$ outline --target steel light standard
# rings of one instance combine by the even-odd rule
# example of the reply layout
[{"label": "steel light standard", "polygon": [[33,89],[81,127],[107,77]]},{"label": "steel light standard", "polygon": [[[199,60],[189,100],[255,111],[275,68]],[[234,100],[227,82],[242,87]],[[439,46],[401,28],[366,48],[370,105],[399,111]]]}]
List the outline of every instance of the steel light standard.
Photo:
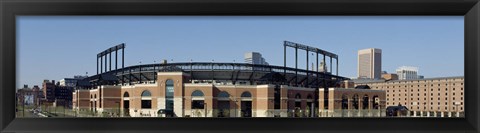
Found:
[{"label": "steel light standard", "polygon": [[204,112],[205,110],[204,114],[205,112],[205,117],[207,117],[207,104],[208,103],[204,102]]},{"label": "steel light standard", "polygon": [[58,104],[55,99],[55,103],[54,110],[55,114],[58,116],[56,109],[57,111],[57,104]]}]

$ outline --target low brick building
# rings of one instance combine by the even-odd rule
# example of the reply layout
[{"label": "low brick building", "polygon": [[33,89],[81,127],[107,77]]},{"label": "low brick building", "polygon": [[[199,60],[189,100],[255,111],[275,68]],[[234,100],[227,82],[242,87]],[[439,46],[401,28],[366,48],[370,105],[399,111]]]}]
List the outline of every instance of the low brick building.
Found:
[{"label": "low brick building", "polygon": [[67,108],[71,108],[72,106],[72,96],[73,98],[72,92],[74,91],[74,87],[68,86],[61,86],[60,87],[59,82],[55,82],[55,80],[52,80],[51,82],[48,80],[44,80],[43,84],[42,82],[43,90],[42,88],[43,92],[44,99],[42,99],[42,105],[49,106],[61,106]]},{"label": "low brick building", "polygon": [[120,114],[120,116],[143,117],[313,117],[318,115],[318,104],[315,103],[315,89],[282,85],[274,85],[270,84],[260,85],[231,85],[219,83],[196,83],[190,80],[191,75],[183,72],[158,72],[156,82],[150,82],[142,84],[125,85],[121,86],[109,85],[103,85],[91,90],[76,90],[73,94],[73,103],[74,109],[95,111],[98,114],[104,113],[115,114]]},{"label": "low brick building", "polygon": [[323,106],[327,103],[327,108],[320,109],[320,115],[326,117],[380,117],[385,115],[384,113],[386,106],[386,94],[384,90],[361,89],[349,88],[329,88],[328,93],[329,97],[326,103],[324,99],[324,94],[325,92],[322,88],[319,92],[320,99],[318,105]]},{"label": "low brick building", "polygon": [[41,103],[41,99],[43,98],[43,94],[39,87],[36,84],[33,88],[29,88],[28,85],[24,85],[24,87],[20,89],[17,90],[17,101],[19,106],[33,106],[38,107]]},{"label": "low brick building", "polygon": [[367,85],[376,90],[382,90],[386,91],[386,106],[395,106],[400,104],[406,106],[411,112],[412,116],[441,117],[463,116],[464,112],[464,79],[463,75],[458,77],[442,77],[421,79],[403,80],[393,80],[389,81],[379,80],[371,81],[355,82],[355,86],[362,85]]}]

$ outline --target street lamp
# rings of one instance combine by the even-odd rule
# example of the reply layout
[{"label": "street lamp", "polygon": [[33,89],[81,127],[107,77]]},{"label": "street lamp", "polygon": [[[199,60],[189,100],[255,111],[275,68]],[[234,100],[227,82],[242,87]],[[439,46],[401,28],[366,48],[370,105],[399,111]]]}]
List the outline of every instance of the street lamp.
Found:
[{"label": "street lamp", "polygon": [[205,117],[207,117],[207,104],[208,103],[204,102],[204,109]]},{"label": "street lamp", "polygon": [[55,104],[54,109],[55,114],[58,116],[56,109],[57,111],[57,103],[58,105],[57,100],[55,100]]}]

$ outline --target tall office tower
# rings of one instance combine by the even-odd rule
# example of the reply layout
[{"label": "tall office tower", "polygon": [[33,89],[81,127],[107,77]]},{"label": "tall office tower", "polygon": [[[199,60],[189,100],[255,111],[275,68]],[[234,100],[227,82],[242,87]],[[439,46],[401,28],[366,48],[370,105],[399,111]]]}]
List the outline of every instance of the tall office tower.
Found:
[{"label": "tall office tower", "polygon": [[357,75],[358,73],[358,78],[377,79],[380,79],[382,70],[381,69],[382,65],[381,64],[381,56],[382,52],[381,49],[373,48],[370,48],[368,49],[359,50],[358,53],[358,66],[357,71],[358,69]]},{"label": "tall office tower", "polygon": [[402,66],[397,69],[396,70],[397,74],[399,78],[399,80],[405,80],[414,79],[418,79],[418,68],[416,67],[406,66]]},{"label": "tall office tower", "polygon": [[246,54],[245,52],[244,59],[245,57],[245,62],[251,64],[255,64],[268,65],[268,64],[265,60],[260,53],[256,52],[247,52]]}]

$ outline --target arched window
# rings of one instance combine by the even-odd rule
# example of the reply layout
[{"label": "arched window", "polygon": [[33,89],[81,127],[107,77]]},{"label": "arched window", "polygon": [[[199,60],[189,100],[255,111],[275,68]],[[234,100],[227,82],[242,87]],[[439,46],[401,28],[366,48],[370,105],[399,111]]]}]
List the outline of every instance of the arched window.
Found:
[{"label": "arched window", "polygon": [[224,101],[229,100],[230,94],[227,92],[224,91],[220,92],[217,96],[217,100],[219,100]]},{"label": "arched window", "polygon": [[190,108],[195,109],[204,109],[204,94],[203,92],[199,90],[194,90],[196,91],[193,91],[191,95],[192,99],[192,107]]},{"label": "arched window", "polygon": [[151,95],[150,91],[146,90],[142,92],[141,96],[144,97],[150,97]]},{"label": "arched window", "polygon": [[147,109],[151,109],[152,108],[151,105],[151,95],[150,91],[146,90],[142,92],[141,95],[141,108]]},{"label": "arched window", "polygon": [[313,96],[310,94],[308,94],[307,97],[307,102],[311,102],[306,104],[309,106],[312,106],[310,105],[312,101],[313,103]]},{"label": "arched window", "polygon": [[359,102],[359,98],[358,94],[354,94],[352,98],[352,103],[353,109],[359,109],[359,105],[358,100]]},{"label": "arched window", "polygon": [[174,81],[170,79],[169,79],[165,81],[165,96],[166,110],[173,110],[174,106],[174,103],[173,99],[174,95]]},{"label": "arched window", "polygon": [[230,103],[229,99],[230,95],[228,92],[224,91],[217,93],[217,107],[219,110],[217,114],[217,117],[229,117],[230,115]]},{"label": "arched window", "polygon": [[195,90],[194,93],[193,91],[191,96],[194,97],[203,97],[204,96],[203,92],[199,90]]},{"label": "arched window", "polygon": [[[301,109],[301,94],[297,93],[295,96],[295,107],[297,110]],[[297,115],[296,117],[298,117]]]},{"label": "arched window", "polygon": [[307,99],[313,99],[311,95],[309,94],[307,97]]},{"label": "arched window", "polygon": [[251,93],[247,91],[245,93],[244,91],[241,95],[241,97],[248,98],[252,97]]},{"label": "arched window", "polygon": [[224,91],[220,92],[217,96],[217,97],[228,98],[230,97],[229,93]]},{"label": "arched window", "polygon": [[295,96],[296,101],[297,100],[301,100],[301,94],[297,93]]},{"label": "arched window", "polygon": [[302,104],[301,95],[302,94],[298,93],[296,94],[295,95],[295,101],[294,106],[295,104],[294,108],[295,106],[294,110],[295,114],[294,112],[294,117],[300,117],[302,114],[301,115],[300,110],[302,110],[302,107],[301,104],[302,106],[301,102]]},{"label": "arched window", "polygon": [[369,104],[369,100],[368,102],[369,99],[369,96],[366,94],[365,94],[362,99],[362,109],[368,109]]},{"label": "arched window", "polygon": [[174,87],[174,81],[172,80],[166,80],[166,91],[165,89],[166,93],[166,96],[169,97],[173,97]]},{"label": "arched window", "polygon": [[129,93],[128,92],[124,92],[123,97],[123,102],[124,114],[127,115],[129,114],[129,110],[130,102],[128,98],[129,98]]}]

